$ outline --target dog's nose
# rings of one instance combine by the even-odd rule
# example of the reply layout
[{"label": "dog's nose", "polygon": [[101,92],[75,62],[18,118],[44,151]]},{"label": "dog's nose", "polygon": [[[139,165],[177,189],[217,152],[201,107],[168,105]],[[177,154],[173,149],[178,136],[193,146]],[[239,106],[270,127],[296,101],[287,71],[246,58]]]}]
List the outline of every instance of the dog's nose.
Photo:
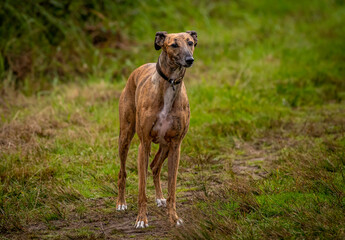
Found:
[{"label": "dog's nose", "polygon": [[186,57],[186,59],[185,60],[188,65],[189,65],[193,64],[194,60],[194,58],[192,57]]}]

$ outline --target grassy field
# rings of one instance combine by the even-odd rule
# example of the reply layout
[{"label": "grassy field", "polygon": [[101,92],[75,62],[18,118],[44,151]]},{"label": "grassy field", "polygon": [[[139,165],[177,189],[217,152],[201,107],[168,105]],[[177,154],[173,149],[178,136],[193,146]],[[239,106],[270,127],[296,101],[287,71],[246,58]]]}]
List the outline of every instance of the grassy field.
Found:
[{"label": "grassy field", "polygon": [[[0,9],[0,18],[5,24],[0,27],[0,94],[0,239],[289,239],[345,239],[345,57],[345,4],[341,1],[275,1],[269,0],[255,1],[239,0],[235,1],[176,1],[172,4],[149,1],[134,1],[130,3],[79,1],[73,3],[41,2],[15,7],[15,1],[4,1]],[[130,148],[127,167],[127,201],[130,209],[124,213],[115,211],[119,165],[117,142],[119,129],[118,114],[118,98],[131,71],[142,64],[156,61],[159,54],[153,47],[154,33],[162,30],[173,32],[192,30],[198,31],[198,45],[195,51],[195,65],[187,71],[185,79],[191,110],[190,129],[183,143],[178,179],[177,212],[186,221],[182,228],[170,228],[164,211],[154,205],[154,189],[151,172],[147,185],[150,228],[143,230],[134,229],[138,192],[136,160],[139,140],[135,137]],[[167,166],[163,165],[162,176],[165,195],[167,182]],[[159,148],[153,145],[151,157]]]}]

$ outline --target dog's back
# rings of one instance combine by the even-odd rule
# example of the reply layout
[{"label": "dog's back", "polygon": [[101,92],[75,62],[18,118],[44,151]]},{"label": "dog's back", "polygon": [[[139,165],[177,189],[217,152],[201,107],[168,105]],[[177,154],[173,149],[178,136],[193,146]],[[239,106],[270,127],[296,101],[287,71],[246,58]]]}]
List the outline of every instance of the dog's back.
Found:
[{"label": "dog's back", "polygon": [[140,88],[146,80],[147,80],[151,77],[155,70],[155,63],[148,63],[139,67],[132,72],[128,79],[125,87],[121,94],[119,101],[119,105],[120,127],[121,132],[121,126],[124,119],[126,122],[130,121],[129,125],[131,128],[135,128],[135,119],[136,121],[135,114],[136,109],[135,98],[137,88]]},{"label": "dog's back", "polygon": [[127,97],[131,97],[135,98],[135,93],[138,87],[139,87],[147,80],[152,76],[155,70],[155,63],[148,63],[139,67],[133,71],[129,77],[125,87],[121,95],[126,95]]}]

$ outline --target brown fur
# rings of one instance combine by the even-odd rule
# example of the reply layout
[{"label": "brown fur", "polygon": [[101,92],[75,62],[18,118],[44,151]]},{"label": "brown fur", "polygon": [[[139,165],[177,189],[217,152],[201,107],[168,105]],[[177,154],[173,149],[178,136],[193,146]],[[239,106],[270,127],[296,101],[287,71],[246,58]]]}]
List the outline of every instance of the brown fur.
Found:
[{"label": "brown fur", "polygon": [[[139,200],[138,198],[139,211],[137,219],[137,223],[142,221],[147,225],[147,209],[146,186],[148,166],[151,142],[160,144],[159,149],[150,166],[153,174],[153,178],[156,191],[156,199],[163,199],[160,181],[160,176],[161,168],[165,159],[168,158],[168,194],[167,205],[169,218],[172,223],[176,223],[178,219],[176,212],[176,182],[179,163],[181,142],[188,130],[190,117],[189,104],[185,87],[183,81],[179,84],[175,86],[176,90],[172,92],[170,84],[157,73],[155,63],[148,63],[136,69],[130,76],[120,98],[119,105],[120,125],[119,148],[119,153],[121,164],[118,183],[119,191],[117,202],[117,207],[126,204],[125,199],[125,188],[126,174],[125,167],[127,155],[130,143],[136,131],[140,141],[138,160],[139,188]],[[195,47],[197,42],[196,33],[192,32],[173,34],[168,34],[164,32],[157,32],[155,40],[155,47],[157,50],[162,49],[159,62],[163,72],[166,76],[178,78],[183,77],[185,72],[186,56],[192,56]],[[165,98],[171,100],[171,107],[168,102],[164,102]],[[171,47],[173,43],[178,44],[178,47]]]}]

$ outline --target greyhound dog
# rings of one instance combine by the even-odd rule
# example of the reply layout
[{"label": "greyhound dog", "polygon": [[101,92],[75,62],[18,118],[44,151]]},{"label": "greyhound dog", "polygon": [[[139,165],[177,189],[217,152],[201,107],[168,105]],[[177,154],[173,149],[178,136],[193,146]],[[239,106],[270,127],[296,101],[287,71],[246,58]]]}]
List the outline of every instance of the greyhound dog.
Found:
[{"label": "greyhound dog", "polygon": [[[148,228],[146,187],[149,158],[152,142],[159,144],[159,149],[150,166],[152,171],[157,205],[166,207],[171,224],[181,225],[183,222],[176,213],[176,189],[177,173],[179,164],[181,143],[188,130],[190,118],[189,104],[183,79],[187,68],[191,67],[194,61],[193,55],[194,49],[197,44],[197,34],[194,30],[183,33],[169,34],[162,32],[156,32],[154,45],[156,50],[162,50],[157,62],[143,65],[132,72],[120,97],[119,104],[120,129],[119,142],[119,153],[121,164],[118,181],[118,187],[117,210],[127,210],[125,197],[126,169],[125,171],[126,160],[131,140],[136,132],[140,141],[138,156],[139,193],[138,202],[138,215],[135,226],[137,228]],[[167,200],[163,197],[160,180],[160,173],[163,162],[168,157],[168,196]]]}]

